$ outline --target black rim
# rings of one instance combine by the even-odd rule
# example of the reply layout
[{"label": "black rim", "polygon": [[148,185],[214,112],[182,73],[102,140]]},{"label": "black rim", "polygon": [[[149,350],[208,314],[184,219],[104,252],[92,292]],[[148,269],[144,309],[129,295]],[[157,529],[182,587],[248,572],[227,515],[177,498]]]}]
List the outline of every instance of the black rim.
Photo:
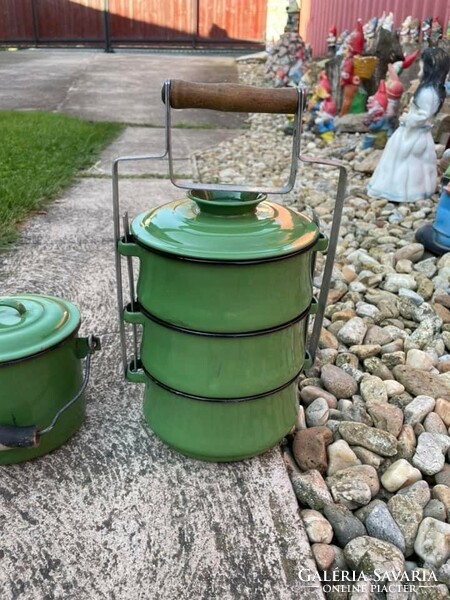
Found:
[{"label": "black rim", "polygon": [[[148,246],[142,242],[135,236],[131,235],[129,240],[135,243],[148,252],[156,254],[164,257],[170,259],[192,263],[209,264],[224,266],[230,266],[253,265],[265,264],[274,262],[278,262],[299,256],[308,252],[315,246],[322,235],[320,232],[316,239],[307,246],[295,252],[287,254],[257,259],[231,260],[216,259],[196,257],[189,257],[173,253],[167,253],[155,248]],[[122,242],[126,242],[123,238]]]},{"label": "black rim", "polygon": [[186,398],[203,402],[222,403],[237,403],[260,399],[273,395],[282,391],[292,385],[298,378],[302,370],[302,369],[290,380],[286,383],[270,391],[249,396],[233,398],[212,398],[194,395],[174,389],[162,383],[150,374],[140,362],[139,360],[137,366],[141,368],[149,379],[159,387],[175,395]]},{"label": "black rim", "polygon": [[266,329],[254,331],[233,333],[221,332],[207,332],[188,329],[165,321],[157,317],[149,312],[138,303],[133,312],[129,303],[126,307],[127,312],[134,314],[140,313],[150,320],[163,327],[179,332],[191,335],[215,338],[232,338],[253,337],[265,335],[278,332],[288,328],[304,320],[309,315],[311,304],[298,316],[286,323]]}]

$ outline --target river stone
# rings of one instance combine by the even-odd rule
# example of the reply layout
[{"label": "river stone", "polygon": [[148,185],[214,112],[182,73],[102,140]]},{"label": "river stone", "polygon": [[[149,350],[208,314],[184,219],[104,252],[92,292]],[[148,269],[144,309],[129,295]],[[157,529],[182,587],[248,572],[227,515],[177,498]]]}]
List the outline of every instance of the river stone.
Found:
[{"label": "river stone", "polygon": [[435,410],[442,420],[446,426],[446,427],[450,427],[450,402],[439,397],[436,401]]},{"label": "river stone", "polygon": [[394,254],[395,262],[404,259],[409,260],[414,263],[420,261],[424,254],[424,245],[417,243],[412,243],[398,249]]},{"label": "river stone", "polygon": [[334,364],[337,354],[337,350],[331,349],[318,349],[316,353],[317,364],[321,366],[325,364]]},{"label": "river stone", "polygon": [[321,378],[326,389],[338,399],[343,398],[350,398],[358,391],[358,386],[355,380],[343,370],[333,365],[323,365],[321,372]]},{"label": "river stone", "polygon": [[[435,475],[435,480],[436,484],[441,484],[446,485],[450,487],[450,465],[446,462],[444,465],[443,469]],[[447,461],[449,456],[447,453]]]},{"label": "river stone", "polygon": [[300,396],[302,401],[305,406],[309,406],[312,402],[318,398],[324,398],[327,402],[329,408],[336,408],[337,404],[337,400],[334,395],[319,387],[315,386],[306,386],[300,391]]},{"label": "river stone", "polygon": [[420,471],[412,466],[406,459],[399,459],[390,465],[381,477],[381,482],[384,488],[391,492],[397,492],[400,488],[408,486],[422,479],[422,476]]},{"label": "river stone", "polygon": [[332,504],[333,500],[326,484],[319,471],[315,470],[311,470],[306,473],[291,473],[291,479],[293,488],[297,498],[302,505],[307,506],[315,510],[322,510],[326,504]]},{"label": "river stone", "polygon": [[387,379],[389,380],[384,380],[384,386],[385,386],[388,397],[389,398],[393,396],[400,395],[405,391],[405,387],[397,381]]},{"label": "river stone", "polygon": [[311,546],[312,553],[319,571],[325,571],[329,570],[333,563],[335,559],[336,554],[334,549],[332,545],[321,543],[313,543]]},{"label": "river stone", "polygon": [[407,460],[411,460],[415,452],[416,444],[416,437],[414,429],[411,425],[404,425],[398,437],[398,449],[397,458],[403,458]]},{"label": "river stone", "polygon": [[418,369],[426,371],[430,371],[434,364],[434,360],[432,356],[426,352],[416,349],[412,349],[407,352],[406,361],[406,365],[412,368]]},{"label": "river stone", "polygon": [[319,348],[323,349],[330,348],[338,350],[339,343],[336,337],[330,332],[326,329],[322,327],[318,344]]},{"label": "river stone", "polygon": [[442,484],[438,484],[433,487],[432,492],[432,498],[438,500],[443,503],[447,511],[450,511],[450,487]]},{"label": "river stone", "polygon": [[355,423],[348,421],[342,421],[339,426],[339,432],[344,440],[345,440],[351,445],[356,445],[361,446],[378,454],[385,457],[394,456],[397,452],[397,439],[392,435],[387,432],[367,426],[362,423]]},{"label": "river stone", "polygon": [[416,280],[413,275],[396,273],[394,274],[388,274],[384,283],[384,290],[394,293],[398,293],[399,289],[404,288],[416,290],[417,286]]},{"label": "river stone", "polygon": [[419,436],[415,454],[412,460],[413,464],[423,473],[427,475],[434,475],[440,471],[444,467],[445,461],[444,455],[448,450],[450,446],[450,437],[437,434],[432,434],[425,432]]},{"label": "river stone", "polygon": [[388,397],[386,389],[382,380],[378,377],[371,375],[365,375],[362,379],[360,383],[360,393],[363,398],[368,404],[374,402],[383,403],[387,403]]},{"label": "river stone", "polygon": [[434,302],[437,303],[450,310],[450,295],[448,294],[437,294],[434,298]]},{"label": "river stone", "polygon": [[391,433],[393,436],[398,437],[402,429],[403,423],[403,411],[399,408],[386,403],[372,402],[367,408],[368,412],[372,418],[375,427]]},{"label": "river stone", "polygon": [[423,507],[411,497],[397,494],[388,501],[387,506],[392,516],[403,535],[405,543],[405,556],[407,557],[414,553],[414,544],[419,526],[423,518]]},{"label": "river stone", "polygon": [[421,480],[407,487],[403,488],[398,491],[396,495],[406,497],[412,500],[420,505],[422,509],[424,508],[431,498],[431,494],[430,489],[426,481]]},{"label": "river stone", "polygon": [[445,522],[447,517],[447,511],[445,506],[440,500],[436,499],[431,499],[429,503],[426,506],[424,510],[424,517],[430,517],[440,521]]},{"label": "river stone", "polygon": [[333,536],[332,526],[321,513],[315,510],[305,509],[300,512],[306,531],[308,538],[311,543],[322,543],[327,544],[331,543]]},{"label": "river stone", "polygon": [[430,517],[425,517],[420,525],[414,546],[415,551],[425,562],[434,567],[438,568],[444,564],[450,556],[450,524],[444,523]]},{"label": "river stone", "polygon": [[427,415],[432,412],[435,406],[435,400],[431,396],[419,395],[405,407],[404,411],[405,423],[413,426],[417,424],[422,422]]},{"label": "river stone", "polygon": [[344,546],[354,538],[366,535],[366,529],[362,522],[346,507],[342,505],[330,504],[325,506],[323,511],[325,516],[332,526],[337,540],[341,546]]},{"label": "river stone", "polygon": [[323,398],[317,398],[305,409],[305,416],[308,427],[316,427],[323,426],[329,418],[329,407],[327,401]]},{"label": "river stone", "polygon": [[383,380],[392,380],[393,375],[389,368],[382,362],[380,358],[376,357],[371,357],[364,360],[364,366],[367,371],[371,374],[378,377]]},{"label": "river stone", "polygon": [[420,273],[430,279],[436,274],[437,270],[436,262],[436,258],[432,257],[421,261],[416,263],[414,267],[414,270]]},{"label": "river stone", "polygon": [[435,412],[430,412],[426,417],[423,423],[425,430],[430,433],[438,433],[443,435],[447,435],[447,428],[445,424],[439,415]]},{"label": "river stone", "polygon": [[317,469],[322,475],[326,472],[328,463],[326,447],[333,441],[333,436],[331,431],[326,427],[312,427],[312,428],[301,430],[296,433],[294,438],[292,451],[295,459],[300,468],[305,471],[312,469]]},{"label": "river stone", "polygon": [[368,504],[372,497],[371,491],[369,486],[365,481],[357,480],[352,481],[343,481],[332,484],[328,484],[330,488],[331,494],[334,500],[337,504],[341,504],[352,510]]},{"label": "river stone", "polygon": [[394,375],[397,380],[404,385],[406,390],[415,396],[419,396],[423,395],[435,398],[442,398],[450,401],[450,384],[445,382],[438,376],[419,369],[414,369],[405,365],[399,365],[394,368]]},{"label": "river stone", "polygon": [[384,458],[367,449],[360,446],[353,446],[352,448],[355,454],[361,462],[361,463],[372,466],[377,469],[384,462]]},{"label": "river stone", "polygon": [[302,405],[298,405],[298,410],[297,417],[295,427],[296,430],[304,430],[307,428],[306,423],[304,408]]},{"label": "river stone", "polygon": [[405,542],[403,534],[393,518],[386,505],[382,504],[373,507],[367,516],[365,522],[365,526],[369,535],[384,541],[389,542],[399,548],[403,554],[405,551]]},{"label": "river stone", "polygon": [[344,364],[348,364],[356,369],[359,365],[359,360],[357,356],[348,352],[341,352],[336,356],[335,366],[341,368]]},{"label": "river stone", "polygon": [[342,483],[347,483],[351,484],[360,481],[364,482],[368,487],[370,489],[371,497],[373,497],[378,493],[380,486],[376,469],[369,465],[355,465],[357,466],[350,467],[337,472],[331,476],[326,478],[327,485],[331,488],[332,487]]},{"label": "river stone", "polygon": [[354,345],[350,347],[349,351],[355,355],[362,360],[378,355],[381,351],[381,347],[379,344],[375,344],[367,345],[362,344],[358,345]]},{"label": "river stone", "polygon": [[361,464],[361,462],[345,440],[339,440],[329,445],[327,450],[328,458],[328,464],[327,475],[330,476],[343,469]]},{"label": "river stone", "polygon": [[337,337],[340,342],[349,346],[362,344],[364,338],[367,331],[367,326],[363,319],[359,317],[354,317],[345,323],[346,324],[341,328],[337,334]]},{"label": "river stone", "polygon": [[364,341],[365,345],[378,345],[382,346],[387,344],[392,341],[392,337],[390,333],[383,328],[376,325],[373,325],[368,328]]},{"label": "river stone", "polygon": [[388,542],[367,536],[361,536],[350,541],[344,549],[344,556],[350,568],[363,573],[368,576],[387,576],[394,571],[404,572],[404,557],[400,550],[395,546]]}]

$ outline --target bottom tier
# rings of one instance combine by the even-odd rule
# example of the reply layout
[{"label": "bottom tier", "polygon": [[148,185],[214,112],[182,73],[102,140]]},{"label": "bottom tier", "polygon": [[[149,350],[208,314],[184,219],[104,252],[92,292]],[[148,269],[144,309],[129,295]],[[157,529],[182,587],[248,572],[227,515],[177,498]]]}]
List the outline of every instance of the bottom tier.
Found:
[{"label": "bottom tier", "polygon": [[185,395],[169,389],[147,376],[144,397],[144,414],[149,426],[162,441],[182,454],[202,460],[217,462],[237,461],[256,456],[270,449],[284,437],[295,424],[298,408],[297,389],[296,380],[290,382],[280,389],[258,397],[241,399],[232,401],[201,399]]}]

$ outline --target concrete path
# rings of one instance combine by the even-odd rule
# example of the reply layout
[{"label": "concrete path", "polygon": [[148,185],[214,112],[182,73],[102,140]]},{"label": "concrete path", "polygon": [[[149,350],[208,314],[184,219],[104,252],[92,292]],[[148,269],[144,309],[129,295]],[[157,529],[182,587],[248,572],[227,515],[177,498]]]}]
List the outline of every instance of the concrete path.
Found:
[{"label": "concrete path", "polygon": [[[83,317],[81,334],[95,333],[102,337],[103,350],[93,358],[92,379],[87,392],[87,420],[78,434],[66,445],[47,456],[28,463],[0,467],[0,517],[2,536],[0,551],[0,600],[175,600],[323,600],[321,590],[307,587],[299,578],[299,569],[315,569],[298,510],[298,506],[278,448],[252,460],[229,464],[210,464],[185,458],[162,444],[145,425],[141,409],[143,387],[123,381],[120,367],[112,229],[110,161],[115,155],[152,152],[160,131],[132,127],[103,154],[93,171],[85,175],[45,212],[30,219],[12,250],[0,256],[1,294],[44,293],[65,297],[79,306]],[[180,192],[165,180],[148,178],[161,173],[153,166],[134,171],[130,164],[121,183],[122,208],[132,215],[180,196]],[[195,146],[217,142],[215,131],[203,130],[187,131],[177,131],[177,156],[182,172],[188,164],[189,151]]]}]

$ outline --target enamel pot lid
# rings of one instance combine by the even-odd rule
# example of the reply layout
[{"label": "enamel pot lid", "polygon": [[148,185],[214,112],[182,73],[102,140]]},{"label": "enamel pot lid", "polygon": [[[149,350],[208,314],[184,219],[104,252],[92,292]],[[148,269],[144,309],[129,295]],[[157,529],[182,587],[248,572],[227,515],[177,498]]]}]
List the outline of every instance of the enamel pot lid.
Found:
[{"label": "enamel pot lid", "polygon": [[131,232],[138,243],[159,252],[190,258],[222,261],[259,260],[304,252],[313,248],[319,237],[318,227],[311,219],[293,210],[275,203],[267,202],[266,195],[250,192],[190,191],[187,199],[175,201],[138,215],[131,224]]},{"label": "enamel pot lid", "polygon": [[79,311],[75,305],[63,299],[42,295],[19,295],[15,296],[0,297],[0,364],[33,356],[51,348],[66,339],[78,329],[81,319]]}]

